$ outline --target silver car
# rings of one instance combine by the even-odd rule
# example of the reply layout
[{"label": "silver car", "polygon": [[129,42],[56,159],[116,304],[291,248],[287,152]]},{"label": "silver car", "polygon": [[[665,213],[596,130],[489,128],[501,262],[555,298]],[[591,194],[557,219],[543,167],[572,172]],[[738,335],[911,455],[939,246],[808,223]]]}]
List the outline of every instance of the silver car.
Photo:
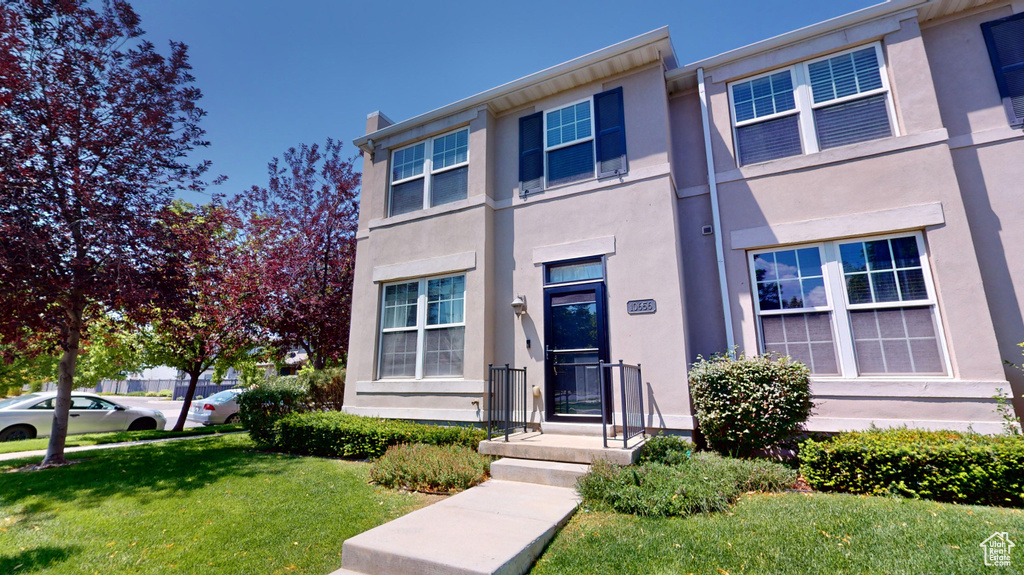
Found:
[{"label": "silver car", "polygon": [[[165,429],[166,420],[161,412],[122,405],[94,394],[72,392],[68,423],[68,434],[76,434],[102,432]],[[7,441],[49,436],[51,430],[56,392],[39,392],[0,400],[0,441]]]},{"label": "silver car", "polygon": [[187,420],[206,425],[239,423],[237,396],[245,390],[237,388],[223,391],[214,394],[203,400],[193,401],[192,408],[186,417]]}]

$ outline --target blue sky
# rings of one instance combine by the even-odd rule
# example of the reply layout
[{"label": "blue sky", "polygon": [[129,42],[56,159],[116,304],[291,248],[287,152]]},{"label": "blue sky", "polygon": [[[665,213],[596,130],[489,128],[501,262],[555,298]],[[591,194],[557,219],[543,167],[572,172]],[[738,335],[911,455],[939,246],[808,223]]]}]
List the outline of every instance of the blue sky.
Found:
[{"label": "blue sky", "polygon": [[[875,4],[878,0],[720,0],[711,2],[594,0],[571,2],[520,0],[513,2],[467,2],[300,0],[133,0],[149,39],[165,52],[170,38],[188,44],[197,86],[205,93],[201,105],[208,113],[203,123],[212,145],[196,157],[213,160],[213,173],[228,175],[228,181],[214,190],[231,195],[254,184],[266,185],[266,163],[292,145],[321,142],[328,137],[343,141],[350,156],[356,153],[350,141],[364,133],[366,114],[378,109],[397,122],[526,75],[663,26],[669,26],[677,58],[685,64]],[[202,195],[190,194],[183,197],[196,203],[206,201]]]}]

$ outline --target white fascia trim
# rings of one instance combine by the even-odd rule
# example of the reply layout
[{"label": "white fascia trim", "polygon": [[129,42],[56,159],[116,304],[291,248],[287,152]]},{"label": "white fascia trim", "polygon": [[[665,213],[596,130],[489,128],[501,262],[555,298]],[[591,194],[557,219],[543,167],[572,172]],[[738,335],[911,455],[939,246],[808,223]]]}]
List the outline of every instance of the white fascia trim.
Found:
[{"label": "white fascia trim", "polygon": [[372,279],[374,283],[386,282],[403,279],[430,276],[469,270],[476,268],[476,251],[442,256],[420,260],[373,267]]},{"label": "white fascia trim", "polygon": [[846,28],[875,19],[918,8],[932,0],[890,0],[885,2],[754,43],[707,58],[666,72],[666,80],[670,82],[683,77],[695,75],[698,68],[709,70],[751,56],[774,50],[798,42]]},{"label": "white fascia trim", "polygon": [[606,236],[562,244],[538,247],[533,250],[533,264],[538,265],[550,262],[568,260],[586,257],[606,255],[615,253],[615,236]]},{"label": "white fascia trim", "polygon": [[811,417],[805,426],[807,431],[820,432],[865,431],[873,426],[879,428],[892,428],[905,426],[913,429],[967,431],[971,430],[983,434],[999,434],[1003,432],[1002,423],[993,421],[924,420],[904,419],[834,418],[818,417]]},{"label": "white fascia trim", "polygon": [[370,417],[377,417],[391,419],[419,420],[428,421],[446,421],[479,422],[483,421],[483,412],[479,409],[432,409],[398,408],[368,407],[344,406],[343,411],[351,414]]},{"label": "white fascia trim", "polygon": [[401,122],[396,123],[369,134],[357,138],[353,141],[354,145],[367,151],[365,147],[370,139],[379,139],[433,120],[475,107],[524,88],[562,76],[644,46],[660,42],[665,44],[662,50],[665,58],[673,57],[668,27],[665,26],[652,31],[510,82]]},{"label": "white fascia trim", "polygon": [[416,381],[398,380],[356,381],[356,394],[399,395],[483,395],[486,391],[486,382],[481,380],[444,380],[425,379]]},{"label": "white fascia trim", "polygon": [[730,234],[730,245],[733,250],[738,250],[822,241],[846,237],[862,236],[903,230],[920,229],[945,223],[941,202],[933,203],[860,213],[835,216],[788,223],[782,223],[766,226],[733,230]]},{"label": "white fascia trim", "polygon": [[846,398],[931,399],[935,398],[948,399],[984,399],[994,402],[993,397],[1000,388],[1011,394],[1010,385],[1007,381],[967,381],[963,380],[927,381],[918,381],[906,380],[902,381],[857,379],[853,380],[811,380],[811,392],[814,397]]}]

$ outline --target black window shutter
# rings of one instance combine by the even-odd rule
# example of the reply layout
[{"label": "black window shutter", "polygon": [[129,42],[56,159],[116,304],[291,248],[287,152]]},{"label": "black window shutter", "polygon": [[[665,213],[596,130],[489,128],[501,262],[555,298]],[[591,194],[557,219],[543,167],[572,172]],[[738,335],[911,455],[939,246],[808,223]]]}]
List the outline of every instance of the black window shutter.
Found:
[{"label": "black window shutter", "polygon": [[628,172],[628,165],[626,155],[626,145],[622,88],[618,87],[614,89],[595,95],[596,149],[598,165],[598,178],[603,177],[624,174]]},{"label": "black window shutter", "polygon": [[997,85],[1007,111],[1014,125],[1024,124],[1024,13],[981,24],[984,39],[987,45]]},{"label": "black window shutter", "polygon": [[520,158],[519,165],[520,187],[520,196],[543,190],[544,177],[543,138],[543,114],[539,112],[534,114],[520,118],[519,129],[519,146]]}]

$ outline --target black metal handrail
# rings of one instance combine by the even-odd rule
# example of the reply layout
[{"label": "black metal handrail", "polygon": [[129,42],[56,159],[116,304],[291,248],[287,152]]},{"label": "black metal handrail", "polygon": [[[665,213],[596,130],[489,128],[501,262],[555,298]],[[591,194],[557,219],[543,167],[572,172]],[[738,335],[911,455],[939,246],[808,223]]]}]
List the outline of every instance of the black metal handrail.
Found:
[{"label": "black metal handrail", "polygon": [[[622,422],[622,434],[623,448],[628,449],[629,440],[641,434],[646,435],[643,410],[642,375],[640,364],[635,365],[625,364],[621,359],[616,363],[598,362],[601,376],[601,393],[602,413],[612,413],[611,423],[613,437],[617,435],[615,425],[613,410],[605,407],[613,402],[612,398],[607,396],[607,389],[613,388],[606,384],[606,377],[613,381],[616,370],[619,376],[620,403]],[[604,447],[608,447],[607,421],[603,417],[602,432]]]},{"label": "black metal handrail", "polygon": [[515,429],[522,427],[524,432],[527,430],[527,387],[526,368],[516,369],[507,365],[496,367],[492,364],[488,366],[489,371],[488,384],[488,407],[487,436],[489,441],[495,435],[503,434],[506,442]]}]

